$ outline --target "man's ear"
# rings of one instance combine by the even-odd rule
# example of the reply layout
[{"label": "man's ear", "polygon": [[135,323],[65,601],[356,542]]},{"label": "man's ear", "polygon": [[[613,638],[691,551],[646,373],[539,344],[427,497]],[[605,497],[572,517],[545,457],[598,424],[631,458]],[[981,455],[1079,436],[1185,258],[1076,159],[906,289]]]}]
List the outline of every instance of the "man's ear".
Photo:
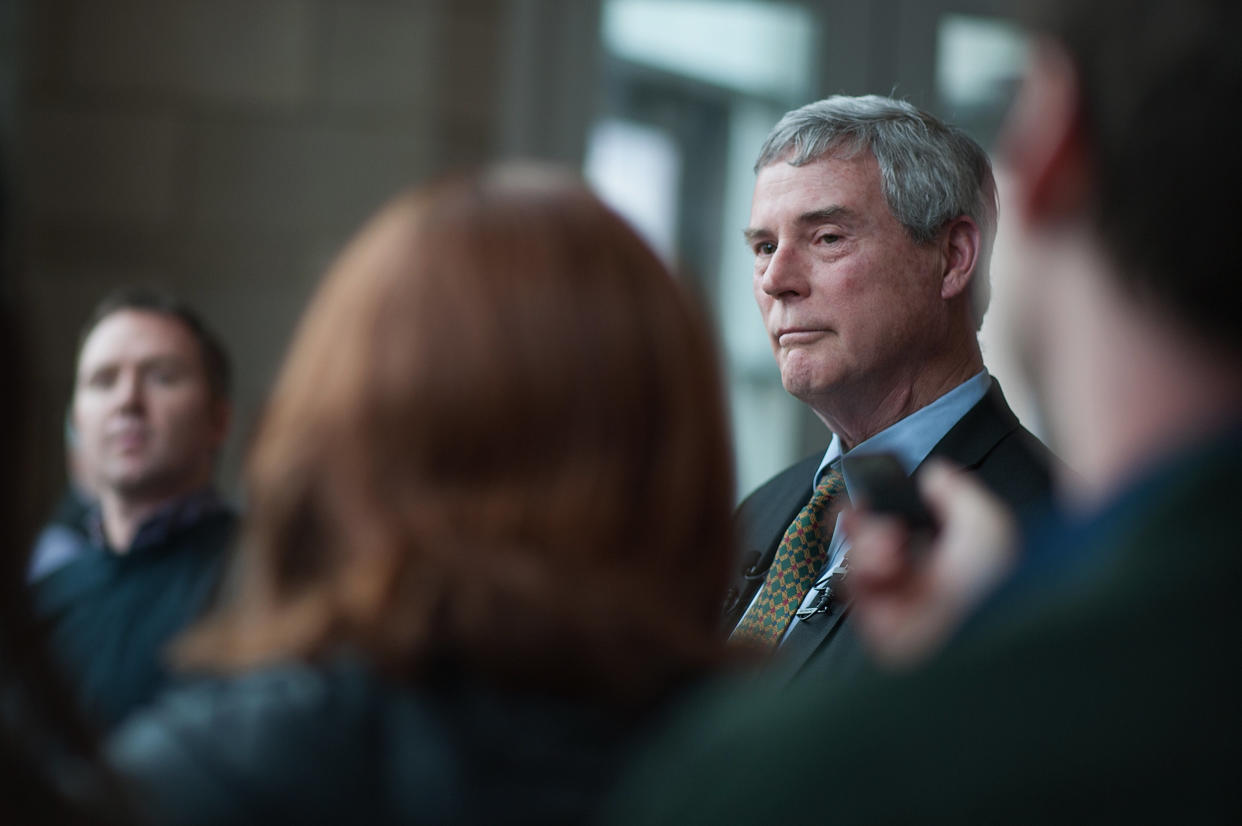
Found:
[{"label": "man's ear", "polygon": [[944,267],[941,290],[941,298],[947,300],[967,292],[979,260],[982,242],[981,231],[975,222],[967,216],[963,215],[951,221],[946,228],[942,244]]},{"label": "man's ear", "polygon": [[1016,206],[1025,220],[1038,222],[1052,219],[1081,207],[1087,192],[1088,166],[1083,137],[1082,98],[1078,75],[1068,56],[1060,46],[1048,41],[1039,41],[1033,47],[1026,76],[1006,122],[1000,141],[1001,153],[1014,178]]}]

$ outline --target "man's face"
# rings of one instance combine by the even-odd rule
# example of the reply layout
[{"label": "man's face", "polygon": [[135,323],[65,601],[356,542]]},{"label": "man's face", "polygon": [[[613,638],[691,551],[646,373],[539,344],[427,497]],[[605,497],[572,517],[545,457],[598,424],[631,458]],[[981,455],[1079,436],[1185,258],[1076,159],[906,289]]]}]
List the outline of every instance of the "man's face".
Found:
[{"label": "man's face", "polygon": [[79,358],[72,412],[81,448],[101,493],[110,491],[124,498],[160,499],[175,497],[209,483],[214,454],[224,438],[227,419],[225,402],[213,399],[197,340],[179,320],[158,313],[128,309],[115,312],[99,322],[84,342]]},{"label": "man's face", "polygon": [[797,168],[781,160],[760,170],[756,181],[747,238],[755,257],[753,287],[786,390],[819,411],[832,410],[833,398],[886,395],[919,370],[921,357],[941,346],[949,328],[949,317],[941,297],[937,270],[942,257],[936,244],[917,245],[893,216],[883,196],[877,162],[868,150],[847,159],[825,156]]}]

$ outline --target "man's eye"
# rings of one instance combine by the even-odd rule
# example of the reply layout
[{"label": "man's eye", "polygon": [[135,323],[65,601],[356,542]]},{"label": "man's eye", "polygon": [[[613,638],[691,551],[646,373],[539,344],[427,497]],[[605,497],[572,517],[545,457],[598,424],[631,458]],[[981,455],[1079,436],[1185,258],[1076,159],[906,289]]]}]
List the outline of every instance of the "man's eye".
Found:
[{"label": "man's eye", "polygon": [[754,248],[755,254],[758,255],[768,256],[773,254],[776,249],[776,244],[769,241],[764,241],[756,244]]},{"label": "man's eye", "polygon": [[182,376],[182,371],[174,367],[159,367],[150,371],[150,375],[155,384],[166,385],[174,384],[180,380]]},{"label": "man's eye", "polygon": [[829,244],[833,244],[841,240],[841,236],[831,233],[827,233],[822,235],[817,239],[819,243]]},{"label": "man's eye", "polygon": [[100,370],[89,375],[86,382],[87,386],[96,389],[104,389],[111,386],[114,382],[116,377],[116,371],[112,370]]}]

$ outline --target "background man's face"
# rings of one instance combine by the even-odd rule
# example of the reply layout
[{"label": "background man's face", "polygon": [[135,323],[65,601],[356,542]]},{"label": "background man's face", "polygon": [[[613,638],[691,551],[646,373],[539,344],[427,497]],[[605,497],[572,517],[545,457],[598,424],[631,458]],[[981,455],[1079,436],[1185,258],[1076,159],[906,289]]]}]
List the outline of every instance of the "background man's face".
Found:
[{"label": "background man's face", "polygon": [[916,245],[891,212],[882,194],[878,166],[871,152],[861,152],[849,160],[827,156],[797,168],[780,160],[758,172],[747,235],[755,256],[753,288],[787,392],[816,407],[817,400],[829,402],[834,394],[865,387],[871,394],[895,386],[920,367],[920,356],[942,346],[949,327],[936,270],[941,256],[936,245]]},{"label": "background man's face", "polygon": [[154,312],[122,309],[104,318],[88,336],[80,353],[72,412],[80,443],[101,491],[111,490],[124,496],[154,498],[178,496],[210,482],[214,454],[224,437],[223,403],[213,399],[199,346],[190,331],[177,319]]}]

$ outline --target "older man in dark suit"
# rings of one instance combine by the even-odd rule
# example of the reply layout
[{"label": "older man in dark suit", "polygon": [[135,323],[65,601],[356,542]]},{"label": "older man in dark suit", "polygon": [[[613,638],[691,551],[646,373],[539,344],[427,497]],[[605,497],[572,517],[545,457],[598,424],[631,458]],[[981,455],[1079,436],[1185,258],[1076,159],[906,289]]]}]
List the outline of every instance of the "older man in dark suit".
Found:
[{"label": "older man in dark suit", "polygon": [[724,610],[735,641],[780,650],[779,667],[789,676],[852,670],[860,660],[839,586],[847,570],[848,537],[836,522],[854,486],[847,457],[876,452],[893,453],[908,475],[932,455],[970,469],[1004,500],[1018,507],[1045,499],[1050,485],[1050,454],[1017,420],[984,365],[976,335],[988,302],[988,265],[997,219],[996,187],[985,151],[965,134],[907,103],[887,98],[837,96],[791,111],[775,126],[760,152],[747,241],[755,256],[754,292],[786,390],[809,405],[832,433],[828,449],[792,466],[756,490],[739,508],[743,558]]}]

